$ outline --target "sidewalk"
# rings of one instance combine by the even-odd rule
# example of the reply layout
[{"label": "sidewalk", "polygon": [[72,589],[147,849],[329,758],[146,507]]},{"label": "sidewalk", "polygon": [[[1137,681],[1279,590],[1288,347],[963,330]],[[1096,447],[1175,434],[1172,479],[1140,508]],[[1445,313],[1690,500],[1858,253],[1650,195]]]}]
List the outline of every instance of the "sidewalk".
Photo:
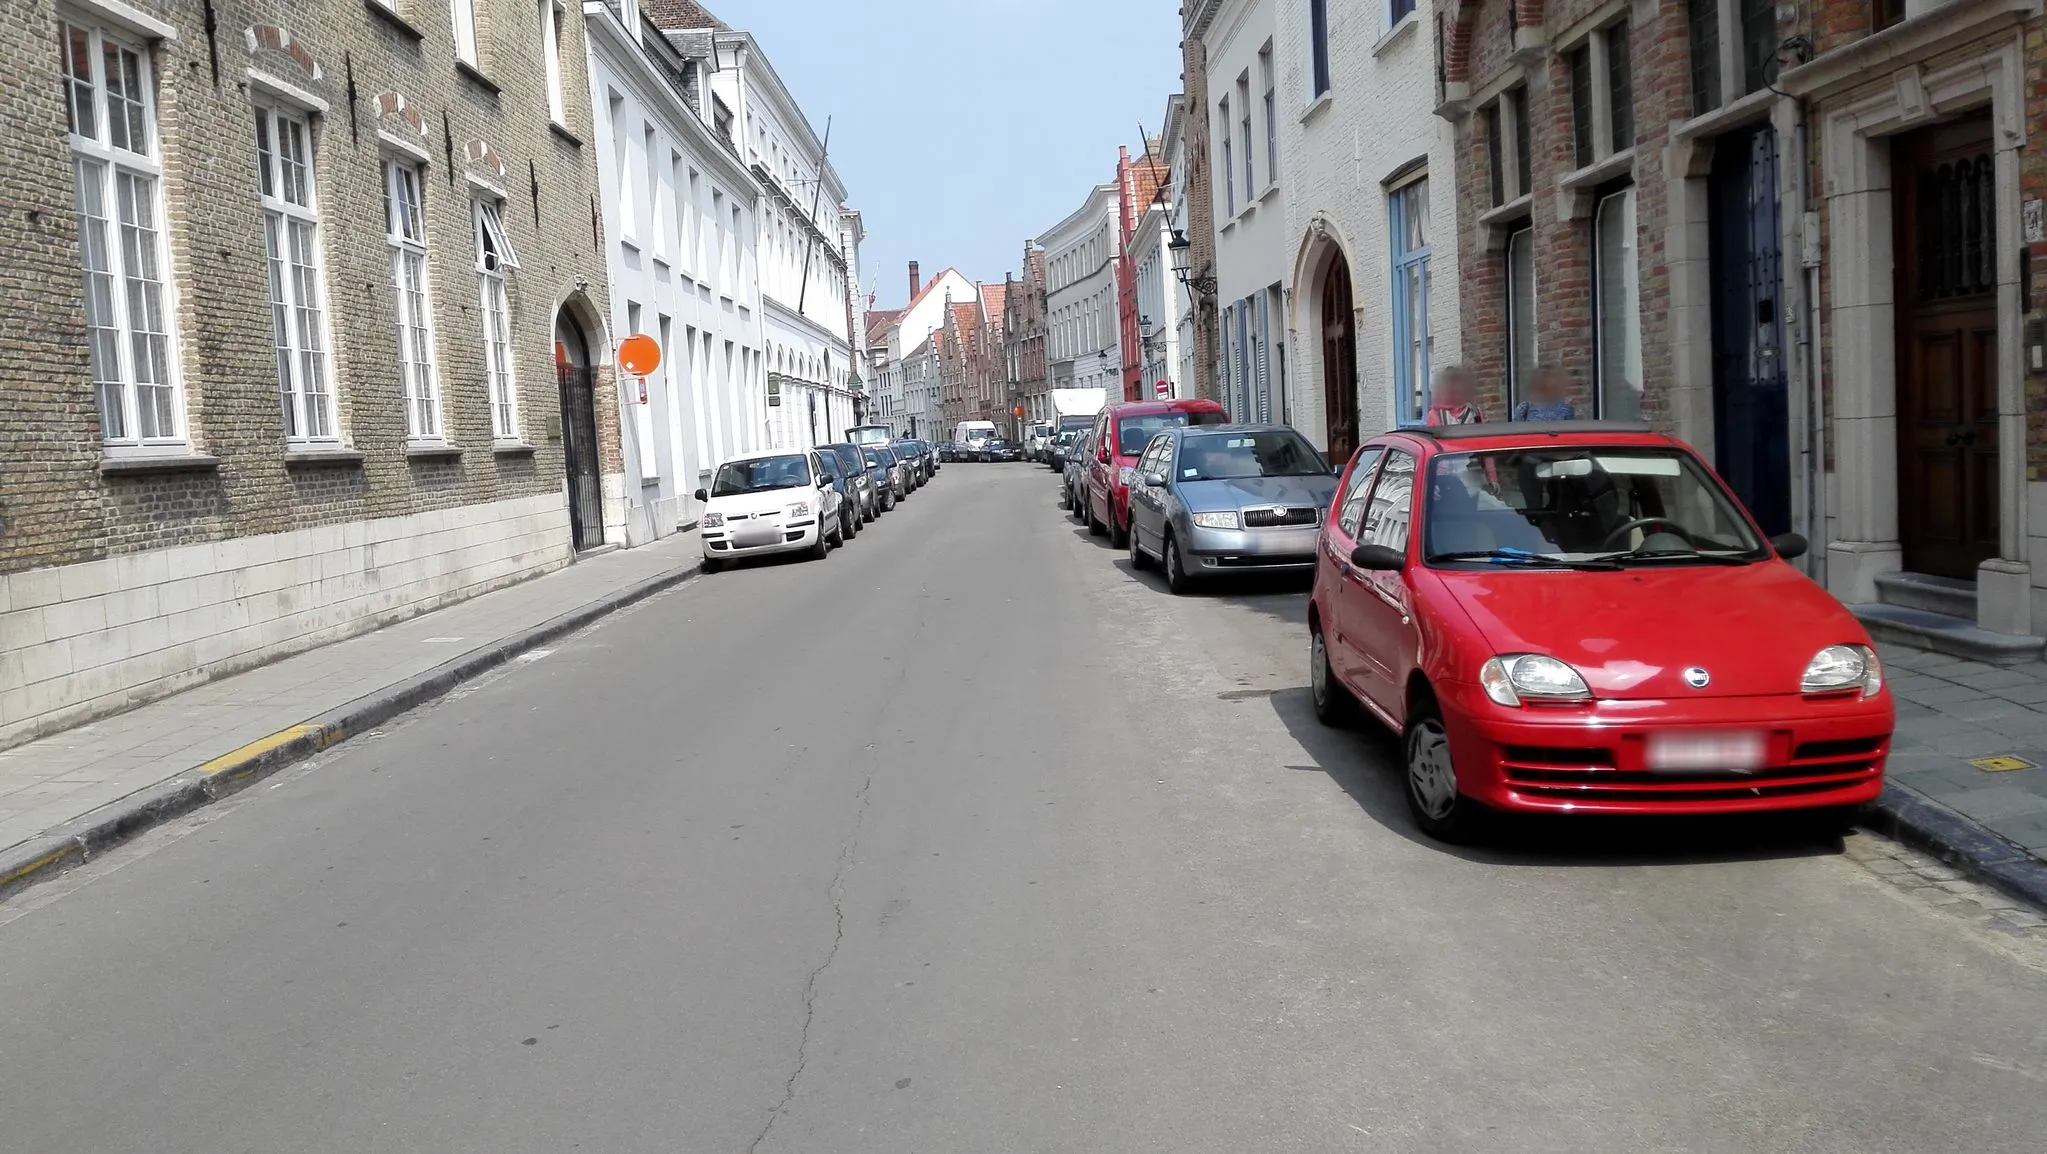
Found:
[{"label": "sidewalk", "polygon": [[2007,892],[2047,907],[2047,663],[1999,668],[1929,651],[1886,645],[1881,654],[1897,706],[1898,726],[1889,765],[1889,783],[1876,823],[1885,832],[1916,842],[1978,872]]},{"label": "sidewalk", "polygon": [[552,573],[360,636],[284,659],[66,732],[0,751],[0,893],[92,856],[150,826],[201,805],[433,698],[475,675],[685,579],[701,568],[700,538],[692,530],[636,549],[597,554]]}]

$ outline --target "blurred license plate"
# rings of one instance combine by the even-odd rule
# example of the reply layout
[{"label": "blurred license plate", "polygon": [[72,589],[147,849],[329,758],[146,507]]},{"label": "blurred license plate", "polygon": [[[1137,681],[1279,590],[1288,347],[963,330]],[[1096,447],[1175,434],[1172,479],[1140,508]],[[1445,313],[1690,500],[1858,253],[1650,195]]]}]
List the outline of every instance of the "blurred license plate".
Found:
[{"label": "blurred license plate", "polygon": [[1721,732],[1706,734],[1653,734],[1647,746],[1647,765],[1652,770],[1674,772],[1724,771],[1728,770],[1747,771],[1761,767],[1765,758],[1765,735],[1758,732]]},{"label": "blurred license plate", "polygon": [[780,529],[773,526],[744,528],[734,531],[732,537],[735,545],[742,547],[752,547],[779,541],[782,535]]}]

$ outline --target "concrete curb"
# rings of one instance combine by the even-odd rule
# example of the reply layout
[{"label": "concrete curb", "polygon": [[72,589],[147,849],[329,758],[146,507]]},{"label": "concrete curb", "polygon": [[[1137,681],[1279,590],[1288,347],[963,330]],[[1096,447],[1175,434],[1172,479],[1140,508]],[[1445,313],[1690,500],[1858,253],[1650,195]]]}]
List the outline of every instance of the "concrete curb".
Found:
[{"label": "concrete curb", "polygon": [[1965,817],[1903,787],[1890,783],[1866,817],[1866,824],[1878,832],[1930,852],[2010,896],[2047,912],[2047,864],[2024,849],[1986,830]]},{"label": "concrete curb", "polygon": [[0,898],[94,858],[147,829],[226,797],[282,769],[433,700],[466,681],[588,625],[616,611],[688,580],[700,571],[700,561],[694,561],[599,598],[528,629],[464,653],[424,673],[386,687],[100,807],[64,825],[0,851]]}]

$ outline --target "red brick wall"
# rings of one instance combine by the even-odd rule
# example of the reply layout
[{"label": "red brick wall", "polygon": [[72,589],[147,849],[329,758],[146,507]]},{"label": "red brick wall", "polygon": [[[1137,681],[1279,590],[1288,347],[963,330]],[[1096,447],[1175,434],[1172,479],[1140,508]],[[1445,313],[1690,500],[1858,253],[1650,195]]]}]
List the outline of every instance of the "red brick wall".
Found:
[{"label": "red brick wall", "polygon": [[[1580,416],[1593,415],[1595,337],[1592,262],[1593,220],[1559,220],[1557,179],[1575,168],[1567,61],[1559,54],[1547,52],[1526,66],[1532,194],[1528,222],[1532,226],[1536,277],[1535,321],[1539,362],[1560,364],[1572,377]],[[1673,375],[1668,278],[1663,243],[1669,221],[1664,160],[1669,124],[1688,117],[1688,46],[1682,6],[1662,5],[1653,23],[1631,23],[1630,52],[1636,135],[1634,165],[1645,419],[1666,423],[1672,415],[1666,391]],[[1493,206],[1486,125],[1477,102],[1458,122],[1457,184],[1464,361],[1479,378],[1482,402],[1489,414],[1503,415],[1509,407],[1505,252],[1482,245],[1478,217]],[[1477,94],[1496,82],[1512,66],[1511,0],[1482,0],[1474,6],[1468,47],[1470,89]],[[1600,5],[1586,0],[1553,0],[1543,18],[1551,31],[1569,27]],[[1539,10],[1519,0],[1524,18]]]}]

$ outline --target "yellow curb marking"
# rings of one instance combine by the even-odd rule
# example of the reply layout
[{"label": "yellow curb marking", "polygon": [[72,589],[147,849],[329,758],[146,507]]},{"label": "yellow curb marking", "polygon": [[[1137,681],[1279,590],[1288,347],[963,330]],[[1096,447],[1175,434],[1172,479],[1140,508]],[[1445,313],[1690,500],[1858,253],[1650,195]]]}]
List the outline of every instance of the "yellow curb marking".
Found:
[{"label": "yellow curb marking", "polygon": [[0,876],[0,888],[30,874],[55,864],[79,852],[76,846],[67,846],[21,866],[14,870]]},{"label": "yellow curb marking", "polygon": [[339,739],[339,727],[306,723],[281,730],[200,765],[196,771],[204,775],[212,776],[244,767],[248,762],[306,737],[314,737],[314,751],[322,750]]},{"label": "yellow curb marking", "polygon": [[2008,755],[1998,755],[1970,760],[1972,766],[1986,772],[2006,772],[2034,768],[2033,763],[2019,757]]}]

